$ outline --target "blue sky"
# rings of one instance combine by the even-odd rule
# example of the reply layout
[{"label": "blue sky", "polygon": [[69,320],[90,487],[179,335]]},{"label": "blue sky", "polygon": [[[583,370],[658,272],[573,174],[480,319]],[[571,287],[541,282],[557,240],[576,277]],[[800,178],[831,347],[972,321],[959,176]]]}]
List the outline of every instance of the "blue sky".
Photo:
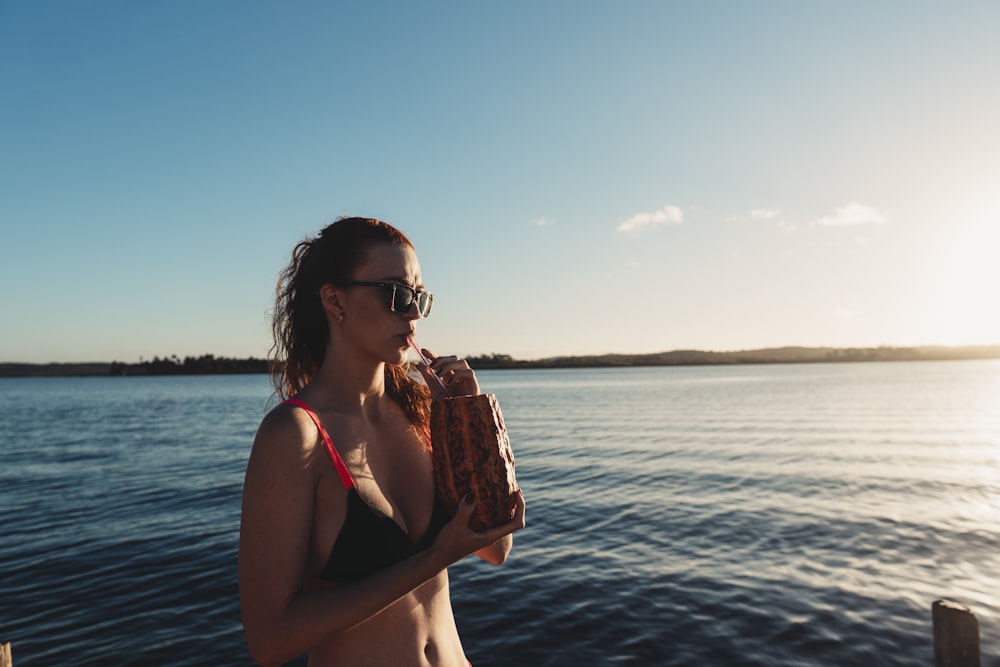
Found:
[{"label": "blue sky", "polygon": [[128,361],[173,355],[265,356],[270,344],[268,321],[275,278],[295,243],[342,214],[380,217],[403,229],[414,241],[435,306],[417,338],[439,353],[507,353],[519,358],[689,348],[725,350],[787,345],[843,346],[1000,343],[1000,261],[1000,2],[665,2],[351,3],[226,1],[39,2],[0,0],[0,361]]}]

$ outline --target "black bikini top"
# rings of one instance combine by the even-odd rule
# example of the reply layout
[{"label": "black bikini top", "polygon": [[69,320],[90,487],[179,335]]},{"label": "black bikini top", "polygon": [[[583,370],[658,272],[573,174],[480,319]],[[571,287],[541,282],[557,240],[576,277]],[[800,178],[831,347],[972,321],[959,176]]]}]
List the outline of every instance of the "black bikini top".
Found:
[{"label": "black bikini top", "polygon": [[414,540],[390,517],[366,502],[360,495],[352,477],[317,415],[307,404],[297,399],[288,399],[284,403],[290,403],[304,409],[316,424],[325,446],[344,487],[348,492],[348,503],[345,521],[336,539],[329,558],[318,578],[341,583],[356,582],[427,548],[433,543],[443,526],[450,520],[451,516],[435,493],[432,515],[427,529],[419,539]]}]

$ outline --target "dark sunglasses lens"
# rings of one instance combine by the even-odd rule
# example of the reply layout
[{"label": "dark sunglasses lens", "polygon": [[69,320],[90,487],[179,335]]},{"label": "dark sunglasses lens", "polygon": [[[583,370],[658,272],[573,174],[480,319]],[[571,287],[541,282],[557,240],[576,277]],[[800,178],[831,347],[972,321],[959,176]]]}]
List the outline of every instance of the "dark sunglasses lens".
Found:
[{"label": "dark sunglasses lens", "polygon": [[393,285],[391,308],[394,312],[405,313],[408,311],[413,301],[413,292],[407,287],[400,285]]},{"label": "dark sunglasses lens", "polygon": [[394,312],[405,313],[409,311],[415,300],[417,304],[417,310],[421,317],[425,317],[429,313],[433,296],[426,292],[416,292],[407,286],[399,285],[394,285],[391,307]]}]

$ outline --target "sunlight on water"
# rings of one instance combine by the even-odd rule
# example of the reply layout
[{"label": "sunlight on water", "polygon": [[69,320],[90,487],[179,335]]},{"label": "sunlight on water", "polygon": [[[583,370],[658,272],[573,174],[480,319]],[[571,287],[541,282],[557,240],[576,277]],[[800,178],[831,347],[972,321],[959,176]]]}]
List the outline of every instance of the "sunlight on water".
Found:
[{"label": "sunlight on water", "polygon": [[[527,377],[489,375],[509,410],[508,422],[529,429],[518,438],[526,472],[536,465],[548,471],[543,488],[528,487],[535,512],[548,511],[567,497],[603,517],[578,524],[560,512],[553,524],[567,527],[587,560],[633,573],[639,581],[677,580],[673,602],[695,593],[715,602],[704,614],[717,619],[737,611],[752,619],[749,608],[769,600],[784,612],[804,651],[833,631],[839,642],[881,644],[870,636],[878,628],[890,644],[910,643],[918,653],[899,662],[908,665],[930,655],[927,611],[932,600],[948,596],[973,606],[990,632],[996,634],[1000,541],[994,529],[1000,497],[1000,470],[994,465],[1000,440],[996,407],[999,363],[978,362],[967,364],[924,364],[717,368],[631,369],[608,381],[597,371],[573,375],[558,392],[535,396]],[[556,412],[562,438],[532,431],[533,426],[552,427],[544,412]],[[837,659],[828,647],[829,664],[858,664],[868,648]],[[761,664],[782,664],[780,658],[757,646]],[[613,489],[613,498],[592,498],[595,489]],[[698,662],[695,651],[675,663]],[[734,657],[714,664],[747,664]],[[751,592],[756,602],[744,600],[740,590]]]}]

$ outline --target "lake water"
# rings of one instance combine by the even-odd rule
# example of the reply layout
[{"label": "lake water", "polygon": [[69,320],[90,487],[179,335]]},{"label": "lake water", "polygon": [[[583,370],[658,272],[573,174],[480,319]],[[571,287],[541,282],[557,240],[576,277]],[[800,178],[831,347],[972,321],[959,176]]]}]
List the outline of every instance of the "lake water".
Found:
[{"label": "lake water", "polygon": [[[466,651],[476,667],[568,665],[933,665],[931,603],[941,597],[969,605],[980,620],[984,665],[1000,665],[1000,361],[482,371],[481,384],[500,397],[528,506],[528,527],[517,535],[511,559],[500,569],[469,559],[451,568],[453,602]],[[12,641],[15,665],[249,665],[238,614],[236,560],[242,476],[253,434],[271,396],[266,376],[0,379],[0,641]]]}]

